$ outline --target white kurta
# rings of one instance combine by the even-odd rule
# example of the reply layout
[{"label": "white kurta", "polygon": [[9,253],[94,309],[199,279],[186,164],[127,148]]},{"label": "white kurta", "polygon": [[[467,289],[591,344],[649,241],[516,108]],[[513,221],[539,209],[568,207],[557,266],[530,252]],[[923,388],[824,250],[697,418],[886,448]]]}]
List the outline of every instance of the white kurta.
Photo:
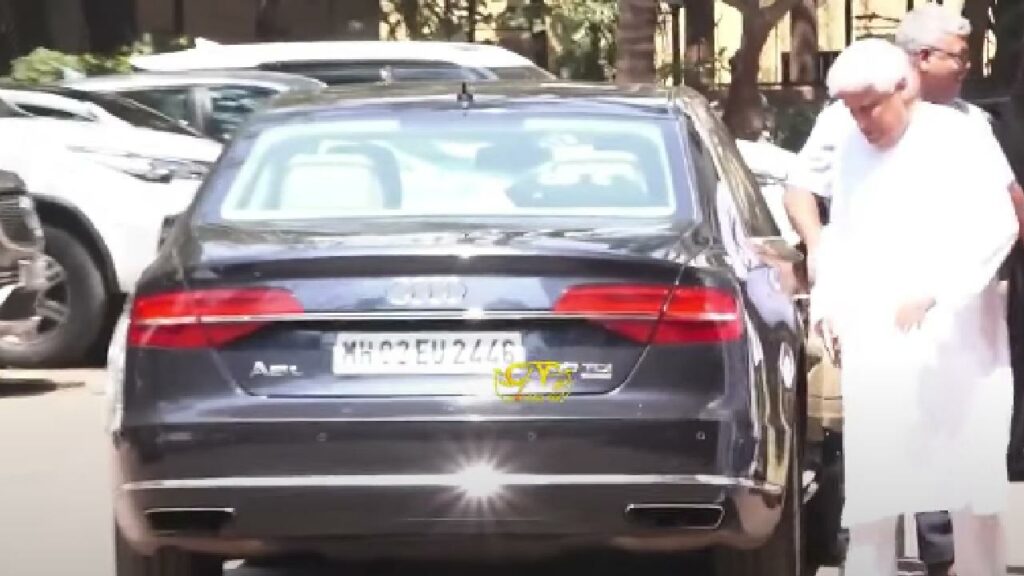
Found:
[{"label": "white kurta", "polygon": [[[1004,510],[1009,489],[1005,459],[1013,399],[1004,300],[997,287],[995,273],[1016,239],[1018,226],[1007,188],[1005,158],[992,137],[961,114],[942,106],[916,103],[910,127],[896,146],[884,152],[873,148],[856,129],[838,147],[831,219],[822,239],[817,282],[812,293],[812,318],[832,318],[841,342],[846,498],[843,522],[848,526],[905,513],[968,508],[981,515]],[[896,310],[903,304],[929,295],[938,299],[920,327],[904,334],[896,328]]]}]

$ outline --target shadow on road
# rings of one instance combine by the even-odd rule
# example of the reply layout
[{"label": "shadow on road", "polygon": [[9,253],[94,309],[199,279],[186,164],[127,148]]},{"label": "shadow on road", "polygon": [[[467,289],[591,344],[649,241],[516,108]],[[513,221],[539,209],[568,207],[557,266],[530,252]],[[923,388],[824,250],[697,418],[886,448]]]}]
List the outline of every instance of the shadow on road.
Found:
[{"label": "shadow on road", "polygon": [[62,387],[55,382],[47,379],[11,379],[0,376],[0,398],[11,397],[36,396],[56,391]]}]

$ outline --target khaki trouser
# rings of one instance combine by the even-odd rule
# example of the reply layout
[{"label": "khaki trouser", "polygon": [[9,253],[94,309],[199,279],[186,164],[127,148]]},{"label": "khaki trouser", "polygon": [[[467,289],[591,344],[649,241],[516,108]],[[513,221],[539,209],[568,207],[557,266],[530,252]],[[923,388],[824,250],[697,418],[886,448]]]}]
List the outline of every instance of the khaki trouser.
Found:
[{"label": "khaki trouser", "polygon": [[842,400],[840,381],[840,370],[825,358],[824,346],[817,335],[813,334],[808,337],[808,355],[811,366],[808,375],[808,415],[809,433],[814,440],[821,440],[826,429],[841,432],[843,423]]}]

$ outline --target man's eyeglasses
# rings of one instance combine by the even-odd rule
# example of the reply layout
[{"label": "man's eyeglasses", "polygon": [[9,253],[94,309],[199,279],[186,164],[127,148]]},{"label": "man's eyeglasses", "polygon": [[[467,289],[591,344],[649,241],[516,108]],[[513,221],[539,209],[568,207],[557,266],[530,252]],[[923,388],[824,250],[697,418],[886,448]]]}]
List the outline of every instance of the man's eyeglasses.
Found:
[{"label": "man's eyeglasses", "polygon": [[970,65],[970,56],[968,51],[955,52],[936,47],[928,47],[921,50],[924,53],[940,53],[952,60],[956,61],[959,65],[965,67]]}]

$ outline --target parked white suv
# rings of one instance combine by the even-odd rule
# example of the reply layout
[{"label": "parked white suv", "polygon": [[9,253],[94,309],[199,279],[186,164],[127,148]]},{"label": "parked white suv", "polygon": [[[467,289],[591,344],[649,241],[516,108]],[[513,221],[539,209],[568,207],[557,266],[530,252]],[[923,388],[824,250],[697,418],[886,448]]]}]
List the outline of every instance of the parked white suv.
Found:
[{"label": "parked white suv", "polygon": [[176,52],[134,56],[130,64],[137,70],[165,72],[195,70],[261,70],[290,73],[314,78],[329,85],[396,80],[456,80],[475,81],[498,80],[553,80],[554,76],[525,57],[509,50],[495,45],[456,42],[426,41],[330,41],[257,43],[228,45],[202,41],[195,48]]},{"label": "parked white suv", "polygon": [[105,349],[110,323],[142,271],[153,260],[163,218],[185,210],[221,149],[221,144],[207,139],[116,124],[24,116],[15,108],[0,105],[0,169],[18,173],[35,199],[45,235],[46,251],[56,264],[51,273],[59,280],[39,302],[40,323],[37,332],[26,337],[0,339],[0,364],[21,367],[55,367],[77,364]]}]

